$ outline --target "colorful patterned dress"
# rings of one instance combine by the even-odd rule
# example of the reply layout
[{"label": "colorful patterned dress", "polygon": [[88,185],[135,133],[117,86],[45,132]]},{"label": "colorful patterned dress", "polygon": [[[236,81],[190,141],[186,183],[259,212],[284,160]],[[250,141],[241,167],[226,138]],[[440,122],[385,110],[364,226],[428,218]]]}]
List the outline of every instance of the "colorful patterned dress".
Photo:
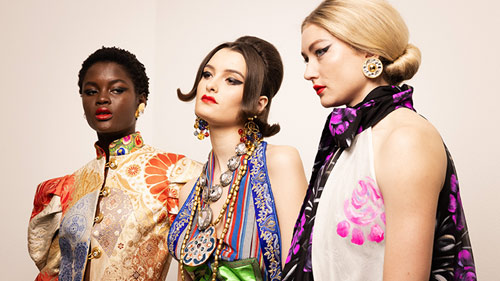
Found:
[{"label": "colorful patterned dress", "polygon": [[[248,171],[241,181],[234,212],[227,234],[224,239],[224,243],[221,254],[222,265],[218,267],[218,280],[281,280],[281,239],[274,200],[268,175],[265,155],[267,143],[262,141],[248,161]],[[168,249],[174,258],[179,260],[182,242],[186,233],[186,227],[189,220],[194,200],[194,187],[169,230],[168,239]],[[213,252],[207,263],[195,268],[190,269],[192,277],[196,280],[211,280],[211,271],[210,267],[214,259]],[[214,160],[213,157],[207,166],[207,175],[212,175]],[[190,239],[198,233],[197,223],[194,223],[190,235]],[[209,184],[212,184],[212,180],[209,176]]]},{"label": "colorful patterned dress", "polygon": [[37,189],[28,230],[28,243],[30,255],[40,270],[36,280],[82,280],[90,260],[90,268],[86,271],[90,280],[164,280],[168,271],[170,260],[166,245],[166,235],[170,225],[178,212],[178,189],[189,180],[199,174],[202,165],[181,155],[166,153],[144,144],[139,132],[112,142],[109,148],[110,157],[108,164],[103,149],[96,145],[97,157],[71,175],[49,180],[40,184]]}]

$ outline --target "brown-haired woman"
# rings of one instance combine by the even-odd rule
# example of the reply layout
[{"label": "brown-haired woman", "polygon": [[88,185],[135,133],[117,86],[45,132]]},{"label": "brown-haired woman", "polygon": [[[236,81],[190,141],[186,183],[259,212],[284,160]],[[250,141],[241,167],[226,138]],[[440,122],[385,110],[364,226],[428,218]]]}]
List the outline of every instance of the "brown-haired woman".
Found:
[{"label": "brown-haired woman", "polygon": [[302,27],[302,54],[306,63],[304,78],[311,81],[322,106],[334,108],[325,124],[310,183],[310,187],[295,228],[294,237],[283,275],[285,280],[475,280],[476,276],[469,238],[461,203],[456,174],[452,159],[436,129],[427,120],[416,114],[412,100],[413,88],[400,84],[416,73],[420,63],[420,51],[408,42],[408,29],[398,12],[384,0],[325,0],[304,21]]},{"label": "brown-haired woman", "polygon": [[180,263],[180,275],[183,280],[186,275],[195,280],[221,279],[226,280],[280,280],[284,256],[290,244],[293,227],[307,184],[299,154],[294,148],[267,144],[262,138],[274,135],[280,130],[277,124],[271,125],[267,122],[271,101],[280,87],[283,75],[283,68],[280,55],[273,45],[256,37],[244,36],[235,41],[219,45],[207,55],[200,65],[193,88],[188,94],[178,93],[180,99],[186,101],[195,99],[196,128],[195,135],[202,139],[209,134],[212,146],[207,162],[199,178],[191,182],[193,190],[184,189],[179,199],[185,202],[171,228],[168,239],[168,247],[171,253]]}]

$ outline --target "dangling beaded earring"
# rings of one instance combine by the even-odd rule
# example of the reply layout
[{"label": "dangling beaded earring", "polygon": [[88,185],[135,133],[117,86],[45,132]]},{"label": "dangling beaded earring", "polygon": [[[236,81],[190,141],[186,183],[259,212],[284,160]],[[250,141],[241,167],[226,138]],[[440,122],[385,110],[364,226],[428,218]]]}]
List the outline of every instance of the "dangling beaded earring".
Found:
[{"label": "dangling beaded earring", "polygon": [[195,129],[194,134],[199,140],[203,140],[204,138],[209,136],[209,126],[207,122],[203,119],[197,116],[195,122],[194,127]]},{"label": "dangling beaded earring", "polygon": [[372,58],[374,57],[370,58],[367,58],[364,63],[362,68],[363,72],[364,75],[369,78],[375,78],[379,76],[382,72],[383,68],[383,64],[382,63],[378,58]]},{"label": "dangling beaded earring", "polygon": [[146,103],[140,103],[136,110],[135,115],[136,120],[138,118],[143,114],[144,114],[145,104]]},{"label": "dangling beaded earring", "polygon": [[247,121],[244,126],[244,129],[239,129],[238,132],[241,137],[239,142],[246,143],[247,147],[251,145],[253,143],[258,142],[262,140],[262,134],[258,126],[254,121],[254,119],[257,119],[257,115],[253,117],[249,117]]}]

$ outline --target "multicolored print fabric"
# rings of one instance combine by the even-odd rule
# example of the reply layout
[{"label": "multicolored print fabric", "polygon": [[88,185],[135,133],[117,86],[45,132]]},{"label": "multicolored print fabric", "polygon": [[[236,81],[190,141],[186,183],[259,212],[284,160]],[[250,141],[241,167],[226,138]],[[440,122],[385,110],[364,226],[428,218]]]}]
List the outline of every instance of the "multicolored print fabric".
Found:
[{"label": "multicolored print fabric", "polygon": [[[91,280],[164,280],[168,270],[169,262],[166,244],[166,235],[170,225],[169,220],[173,220],[177,213],[179,188],[192,178],[200,174],[201,165],[181,155],[166,153],[144,144],[139,132],[114,141],[110,146],[109,163],[103,149],[96,147],[97,157],[71,175],[45,182],[40,185],[35,196],[34,207],[28,230],[28,239],[30,246],[30,254],[36,262],[41,271],[37,280],[51,280],[59,276],[59,280],[81,280],[85,277]],[[92,252],[93,256],[89,276],[83,276],[88,253]]]}]

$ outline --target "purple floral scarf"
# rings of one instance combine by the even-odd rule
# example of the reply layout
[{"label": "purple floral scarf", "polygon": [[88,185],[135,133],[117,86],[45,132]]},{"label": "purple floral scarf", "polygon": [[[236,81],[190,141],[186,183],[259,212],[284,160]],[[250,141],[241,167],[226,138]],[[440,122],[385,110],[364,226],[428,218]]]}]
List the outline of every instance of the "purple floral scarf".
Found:
[{"label": "purple floral scarf", "polygon": [[[296,223],[292,243],[282,275],[284,280],[310,281],[314,280],[312,270],[311,259],[312,237],[316,212],[323,189],[332,168],[343,149],[350,146],[354,137],[365,129],[373,126],[393,111],[402,107],[414,110],[412,100],[413,88],[407,85],[399,86],[383,86],[375,88],[363,101],[354,107],[334,108],[332,113],[328,117],[323,130],[310,181],[308,190]],[[429,280],[476,280],[475,268],[467,229],[461,203],[454,165],[448,150],[446,150],[448,158],[447,179],[439,196],[431,273]]]}]

